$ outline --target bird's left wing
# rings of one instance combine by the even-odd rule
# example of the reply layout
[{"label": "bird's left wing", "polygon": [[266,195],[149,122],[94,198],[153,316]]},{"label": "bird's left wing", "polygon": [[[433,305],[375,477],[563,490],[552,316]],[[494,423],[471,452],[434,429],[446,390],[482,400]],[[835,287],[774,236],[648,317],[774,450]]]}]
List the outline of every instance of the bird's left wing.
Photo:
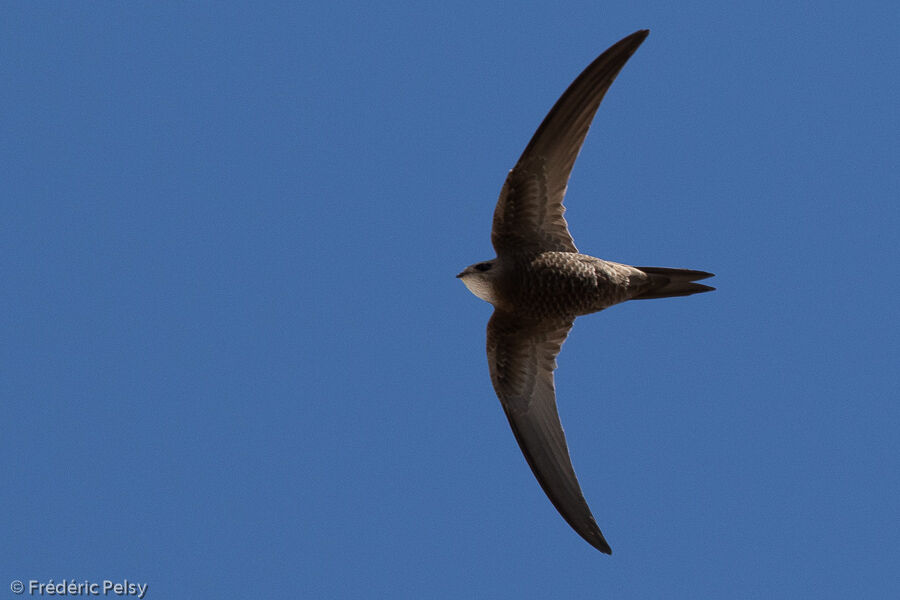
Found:
[{"label": "bird's left wing", "polygon": [[496,309],[489,322],[487,330],[487,353],[492,382],[523,454],[545,492],[562,516],[579,535],[600,551],[609,554],[611,550],[594,519],[581,490],[572,465],[556,405],[553,372],[556,367],[556,358],[575,318],[553,322],[524,322],[519,318]]},{"label": "bird's left wing", "polygon": [[616,43],[591,63],[573,82],[548,113],[504,183],[494,214],[492,233],[492,242],[498,255],[527,251],[551,251],[578,252],[563,216],[565,209],[562,203],[571,171],[595,114],[606,92],[624,65],[648,35],[648,30],[640,30]]}]

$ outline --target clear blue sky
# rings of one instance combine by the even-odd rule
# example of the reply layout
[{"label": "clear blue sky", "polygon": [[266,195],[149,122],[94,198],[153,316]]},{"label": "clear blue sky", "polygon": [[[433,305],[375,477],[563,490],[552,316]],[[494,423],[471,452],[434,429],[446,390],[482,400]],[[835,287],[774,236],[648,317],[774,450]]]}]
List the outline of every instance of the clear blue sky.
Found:
[{"label": "clear blue sky", "polygon": [[[0,597],[13,597],[8,581],[128,579],[149,584],[148,598],[900,598],[900,335],[898,331],[900,198],[899,17],[895,2],[787,3],[639,2],[501,3],[461,3],[5,3],[0,28],[0,417],[0,578]],[[584,492],[614,552],[610,558],[592,549],[565,524],[535,482],[513,438],[488,379],[483,333],[491,310],[453,276],[467,264],[491,258],[490,219],[502,181],[550,106],[582,68],[613,42],[642,27],[652,32],[608,93],[570,180],[567,217],[579,250],[623,263],[709,269],[718,292],[685,298],[631,303],[579,319],[560,356],[557,380],[561,415]]]}]

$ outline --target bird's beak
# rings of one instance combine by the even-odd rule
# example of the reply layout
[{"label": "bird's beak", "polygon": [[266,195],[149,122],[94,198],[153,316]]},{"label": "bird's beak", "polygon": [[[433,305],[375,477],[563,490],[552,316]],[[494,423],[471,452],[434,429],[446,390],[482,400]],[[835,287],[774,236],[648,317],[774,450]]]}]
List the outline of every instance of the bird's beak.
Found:
[{"label": "bird's beak", "polygon": [[465,270],[456,275],[456,278],[460,278],[465,274]]}]

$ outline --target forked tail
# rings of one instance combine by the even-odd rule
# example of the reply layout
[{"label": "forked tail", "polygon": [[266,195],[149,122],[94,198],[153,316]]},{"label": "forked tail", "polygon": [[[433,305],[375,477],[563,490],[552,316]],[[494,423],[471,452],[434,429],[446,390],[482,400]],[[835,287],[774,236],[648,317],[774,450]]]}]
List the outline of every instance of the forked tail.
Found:
[{"label": "forked tail", "polygon": [[716,288],[696,283],[694,281],[712,277],[712,273],[694,270],[656,267],[634,267],[647,274],[650,278],[651,287],[641,294],[631,299],[649,299],[691,295],[697,293],[712,291]]}]

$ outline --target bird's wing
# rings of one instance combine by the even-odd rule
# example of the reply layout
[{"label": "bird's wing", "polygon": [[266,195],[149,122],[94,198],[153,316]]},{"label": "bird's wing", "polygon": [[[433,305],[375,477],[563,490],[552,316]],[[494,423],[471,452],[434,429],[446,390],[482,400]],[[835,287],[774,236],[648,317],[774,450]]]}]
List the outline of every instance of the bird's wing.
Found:
[{"label": "bird's wing", "polygon": [[623,66],[650,32],[642,29],[616,43],[590,64],[562,95],[544,119],[504,183],[493,218],[492,242],[498,255],[527,251],[555,251],[578,252],[563,216],[565,209],[562,203],[571,171],[594,116],[606,92]]},{"label": "bird's wing", "polygon": [[572,465],[556,406],[553,371],[556,367],[556,357],[573,323],[574,318],[555,322],[528,323],[508,313],[495,310],[489,322],[487,330],[487,352],[491,379],[522,452],[543,489],[559,512],[575,531],[598,550],[610,554],[611,550],[594,519],[581,490]]}]

